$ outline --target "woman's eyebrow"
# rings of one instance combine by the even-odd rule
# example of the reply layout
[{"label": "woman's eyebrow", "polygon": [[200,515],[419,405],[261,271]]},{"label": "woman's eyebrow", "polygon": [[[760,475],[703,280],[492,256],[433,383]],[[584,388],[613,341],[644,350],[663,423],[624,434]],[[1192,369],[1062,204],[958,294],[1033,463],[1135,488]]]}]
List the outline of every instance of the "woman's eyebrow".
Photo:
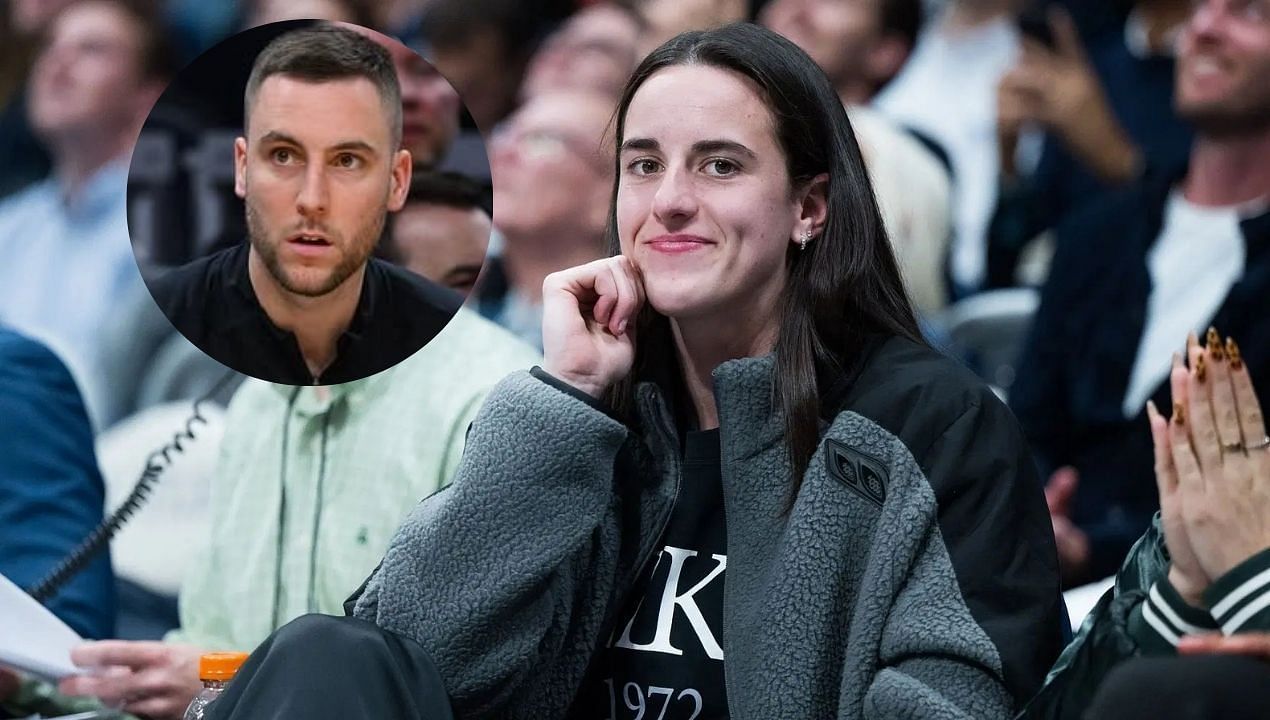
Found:
[{"label": "woman's eyebrow", "polygon": [[656,151],[660,149],[660,145],[656,140],[649,138],[635,138],[626,140],[622,143],[621,152],[632,151]]},{"label": "woman's eyebrow", "polygon": [[699,141],[693,144],[693,150],[695,154],[704,154],[720,152],[730,152],[744,155],[752,159],[757,157],[755,153],[743,144],[733,141],[732,140],[709,140]]},{"label": "woman's eyebrow", "polygon": [[[743,144],[731,140],[714,139],[698,141],[692,145],[692,152],[697,155],[720,152],[731,152],[743,155],[752,159],[758,157],[755,153]],[[660,151],[660,145],[656,140],[649,138],[633,138],[624,141],[621,148],[621,152],[632,151]]]}]

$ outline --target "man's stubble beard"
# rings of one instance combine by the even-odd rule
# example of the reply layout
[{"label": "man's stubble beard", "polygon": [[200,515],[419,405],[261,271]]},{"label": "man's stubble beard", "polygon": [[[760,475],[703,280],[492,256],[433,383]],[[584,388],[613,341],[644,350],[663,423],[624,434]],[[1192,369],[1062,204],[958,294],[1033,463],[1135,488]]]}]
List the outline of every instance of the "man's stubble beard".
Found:
[{"label": "man's stubble beard", "polygon": [[387,212],[386,208],[382,210],[368,223],[358,228],[351,244],[344,248],[333,242],[333,247],[342,254],[339,262],[318,283],[308,282],[288,274],[279,257],[279,245],[286,240],[271,242],[252,201],[248,198],[245,202],[249,240],[253,249],[259,254],[267,271],[279,286],[291,294],[313,298],[327,295],[338,288],[359,269],[366,264],[384,228]]},{"label": "man's stubble beard", "polygon": [[1191,125],[1198,134],[1215,139],[1229,139],[1259,135],[1270,130],[1270,102],[1263,106],[1236,108],[1223,107],[1215,104],[1189,106],[1179,105],[1177,109],[1179,118]]},{"label": "man's stubble beard", "polygon": [[[1250,69],[1243,81],[1226,96],[1215,101],[1188,103],[1179,88],[1175,88],[1175,110],[1179,118],[1190,125],[1200,135],[1215,139],[1234,139],[1261,135],[1270,130],[1270,91],[1263,85],[1265,73],[1270,69],[1270,64],[1263,61]],[[1179,61],[1179,72],[1183,61]]]}]

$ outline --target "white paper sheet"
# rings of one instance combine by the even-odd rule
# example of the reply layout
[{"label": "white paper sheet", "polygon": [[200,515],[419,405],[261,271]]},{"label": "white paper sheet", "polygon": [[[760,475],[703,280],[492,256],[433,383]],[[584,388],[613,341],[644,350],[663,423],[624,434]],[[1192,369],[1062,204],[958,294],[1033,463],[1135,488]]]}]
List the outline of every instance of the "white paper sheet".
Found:
[{"label": "white paper sheet", "polygon": [[71,662],[70,649],[83,642],[78,634],[3,575],[0,575],[0,663],[49,679],[56,679],[83,672]]}]

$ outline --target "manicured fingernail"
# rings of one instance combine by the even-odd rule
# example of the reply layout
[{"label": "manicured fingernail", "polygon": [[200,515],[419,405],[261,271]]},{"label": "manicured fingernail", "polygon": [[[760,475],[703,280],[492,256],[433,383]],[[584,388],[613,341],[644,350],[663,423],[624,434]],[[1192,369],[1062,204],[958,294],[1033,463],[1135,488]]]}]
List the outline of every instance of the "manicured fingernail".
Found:
[{"label": "manicured fingernail", "polygon": [[1215,328],[1209,327],[1206,337],[1207,349],[1215,361],[1220,361],[1224,359],[1224,351],[1220,336]]},{"label": "manicured fingernail", "polygon": [[1198,382],[1203,383],[1206,377],[1206,367],[1204,357],[1202,354],[1197,357],[1195,370],[1196,374],[1196,378]]},{"label": "manicured fingernail", "polygon": [[1153,419],[1160,416],[1157,408],[1152,400],[1147,400],[1147,410],[1149,418]]},{"label": "manicured fingernail", "polygon": [[1226,342],[1225,351],[1229,358],[1230,365],[1231,369],[1238,370],[1242,367],[1242,360],[1238,346],[1233,337],[1227,337]]},{"label": "manicured fingernail", "polygon": [[618,334],[621,334],[625,332],[627,325],[627,320],[622,320],[618,323],[617,330]]},{"label": "manicured fingernail", "polygon": [[1178,425],[1185,425],[1185,417],[1184,406],[1179,402],[1175,401],[1173,407],[1173,420]]}]

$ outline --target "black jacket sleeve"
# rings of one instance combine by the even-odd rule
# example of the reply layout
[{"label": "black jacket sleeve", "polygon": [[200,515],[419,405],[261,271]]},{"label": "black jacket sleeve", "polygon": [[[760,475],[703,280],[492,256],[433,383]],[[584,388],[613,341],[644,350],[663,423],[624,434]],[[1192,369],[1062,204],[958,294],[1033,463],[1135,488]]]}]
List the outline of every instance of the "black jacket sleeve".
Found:
[{"label": "black jacket sleeve", "polygon": [[1059,586],[1058,563],[1051,527],[1038,478],[1019,429],[1008,409],[985,389],[982,396],[949,424],[918,459],[936,493],[939,505],[939,524],[969,610],[995,644],[1002,659],[1006,683],[1019,707],[1036,691],[1062,647],[1063,607]]},{"label": "black jacket sleeve", "polygon": [[1020,715],[1020,720],[1078,720],[1084,717],[1090,702],[1111,670],[1117,665],[1138,655],[1172,654],[1178,637],[1194,632],[1266,632],[1270,627],[1270,548],[1250,558],[1214,582],[1204,593],[1208,611],[1187,607],[1168,585],[1169,556],[1164,540],[1161,520],[1158,513],[1146,533],[1134,544],[1115,579],[1114,587],[1106,592],[1086,618],[1074,640],[1063,651],[1041,689]]},{"label": "black jacket sleeve", "polygon": [[986,385],[965,368],[929,348],[893,338],[874,350],[859,377],[852,378],[841,407],[868,417],[905,443],[936,494],[939,526],[968,609],[993,642],[1001,658],[1006,684],[1018,708],[1035,693],[1061,648],[1066,615],[1061,599],[1057,555],[1041,484],[1017,420]]},{"label": "black jacket sleeve", "polygon": [[1157,517],[1155,523],[1133,548],[1116,578],[1115,587],[1105,593],[1084,621],[1074,640],[1066,647],[1047,678],[1043,687],[1021,713],[1020,718],[1028,720],[1079,720],[1105,677],[1117,664],[1142,652],[1142,642],[1133,633],[1134,618],[1140,616],[1149,588],[1167,572],[1168,560]]},{"label": "black jacket sleeve", "polygon": [[1073,388],[1066,371],[1072,345],[1066,333],[1070,325],[1066,318],[1073,306],[1072,296],[1081,290],[1083,247],[1076,247],[1061,230],[1050,272],[1016,366],[1019,374],[1010,388],[1010,408],[1015,413],[1038,462],[1043,482],[1056,468],[1071,462],[1070,441],[1072,422],[1068,400]]}]

